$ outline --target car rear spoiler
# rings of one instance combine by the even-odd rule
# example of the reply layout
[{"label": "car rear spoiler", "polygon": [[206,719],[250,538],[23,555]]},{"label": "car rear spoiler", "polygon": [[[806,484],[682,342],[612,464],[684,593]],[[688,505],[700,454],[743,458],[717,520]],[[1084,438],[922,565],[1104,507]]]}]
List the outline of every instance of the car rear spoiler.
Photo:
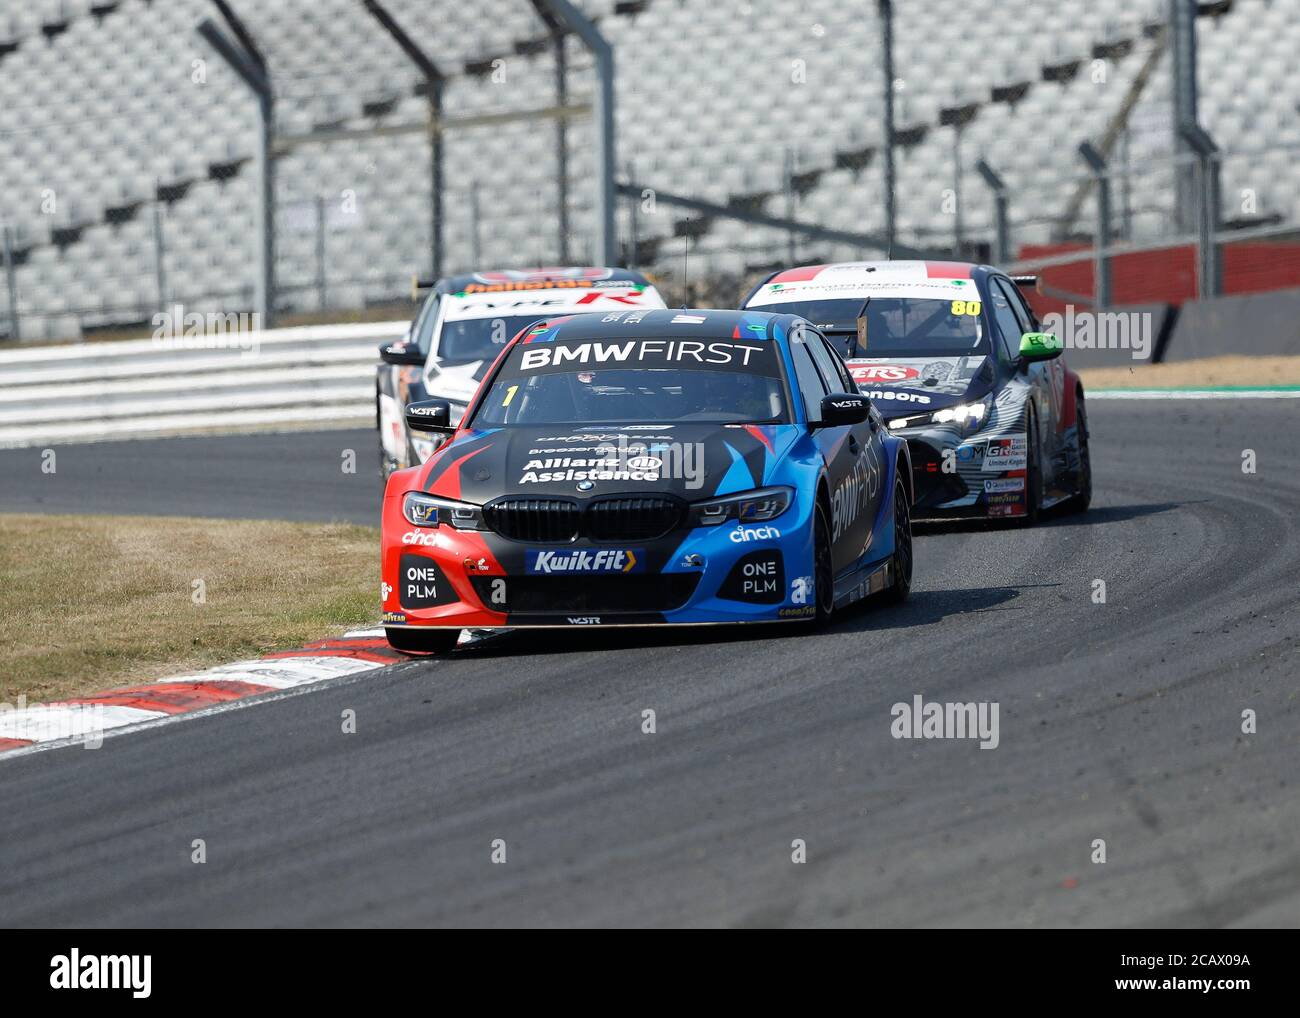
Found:
[{"label": "car rear spoiler", "polygon": [[1039,276],[1035,274],[1031,275],[1010,275],[1011,280],[1022,290],[1038,290]]}]

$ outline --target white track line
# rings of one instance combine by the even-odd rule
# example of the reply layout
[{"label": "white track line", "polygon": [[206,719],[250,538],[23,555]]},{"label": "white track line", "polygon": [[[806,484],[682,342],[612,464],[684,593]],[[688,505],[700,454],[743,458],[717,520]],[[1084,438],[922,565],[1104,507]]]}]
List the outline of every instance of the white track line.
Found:
[{"label": "white track line", "polygon": [[[104,741],[122,735],[132,734],[170,724],[178,724],[242,709],[248,707],[297,697],[319,689],[361,682],[368,676],[368,671],[340,676],[282,690],[249,696],[192,711],[168,715],[108,729],[98,734]],[[8,760],[45,751],[81,745],[83,740],[80,736],[36,743],[5,751],[0,756],[0,764]]]},{"label": "white track line", "polygon": [[297,426],[310,423],[314,428],[356,428],[374,424],[373,402],[358,401],[348,405],[306,406],[295,408],[244,410],[102,421],[83,424],[45,425],[38,428],[0,428],[0,449],[143,438],[175,437],[197,432],[237,433],[242,430],[265,428],[269,426]]},{"label": "white track line", "polygon": [[[0,738],[31,740],[35,746],[54,742],[80,742],[92,729],[95,739],[111,730],[167,717],[164,712],[118,705],[73,703],[73,704],[34,705],[26,708],[0,711]],[[19,753],[30,747],[21,747],[4,753]]]},{"label": "white track line", "polygon": [[1100,389],[1087,391],[1086,396],[1087,400],[1207,400],[1230,399],[1291,399],[1300,398],[1300,390],[1284,390],[1276,389],[1254,390],[1214,389],[1189,391],[1183,390],[1149,389],[1145,390]]}]

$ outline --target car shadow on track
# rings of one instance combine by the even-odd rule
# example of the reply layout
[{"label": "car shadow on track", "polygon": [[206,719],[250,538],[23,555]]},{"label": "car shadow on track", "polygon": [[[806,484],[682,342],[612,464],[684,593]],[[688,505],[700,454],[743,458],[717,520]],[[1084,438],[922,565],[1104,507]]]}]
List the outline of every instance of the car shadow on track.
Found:
[{"label": "car shadow on track", "polygon": [[[1186,505],[1199,504],[1209,500],[1197,500],[1190,502],[1173,502],[1145,503],[1109,506],[1095,506],[1083,513],[1057,509],[1047,511],[1036,526],[1051,527],[1094,525],[1124,522],[1174,510]],[[1033,529],[1016,520],[975,520],[913,521],[915,536],[1006,531]]]},{"label": "car shadow on track", "polygon": [[575,628],[507,631],[463,646],[454,653],[457,658],[504,657],[596,651],[698,646],[794,638],[914,627],[938,622],[951,616],[986,611],[1019,610],[1011,603],[1030,587],[1054,587],[1058,584],[1027,584],[1014,586],[914,592],[902,605],[879,605],[867,600],[837,613],[831,625],[817,631],[802,623],[786,623],[704,626],[670,626],[639,628],[581,628],[581,643],[575,639]]},{"label": "car shadow on track", "polygon": [[837,616],[827,633],[863,632],[928,625],[959,615],[997,611],[1018,611],[1025,607],[1014,603],[1026,591],[1033,588],[1056,588],[1056,583],[940,590],[914,591],[903,604],[876,606],[869,602],[853,606]]},{"label": "car shadow on track", "polygon": [[1039,525],[1051,527],[1091,525],[1124,522],[1178,509],[1188,505],[1202,504],[1210,500],[1200,499],[1191,501],[1147,503],[1107,506],[1094,506],[1084,513],[1053,512],[1044,516]]}]

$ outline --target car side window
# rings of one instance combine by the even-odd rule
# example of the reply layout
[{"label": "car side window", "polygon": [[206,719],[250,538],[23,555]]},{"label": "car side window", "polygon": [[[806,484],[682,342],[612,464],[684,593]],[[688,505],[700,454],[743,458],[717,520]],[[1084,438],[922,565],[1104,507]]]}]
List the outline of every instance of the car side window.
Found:
[{"label": "car side window", "polygon": [[815,364],[809,346],[810,341],[802,338],[793,338],[790,344],[792,357],[795,367],[798,385],[806,407],[808,422],[821,422],[821,400],[828,392]]},{"label": "car side window", "polygon": [[990,303],[994,319],[1001,338],[1005,359],[1009,362],[1018,359],[1021,335],[1025,331],[999,280],[990,280]]},{"label": "car side window", "polygon": [[419,346],[422,352],[427,355],[431,345],[433,326],[436,320],[442,295],[434,291],[426,300],[411,330],[411,335],[418,340]]},{"label": "car side window", "polygon": [[1020,287],[1009,281],[1004,279],[999,281],[1007,291],[1013,308],[1017,313],[1018,317],[1025,323],[1025,331],[1039,331],[1040,327],[1033,310]]},{"label": "car side window", "polygon": [[1015,284],[999,278],[994,281],[1000,289],[1010,305],[1013,313],[1016,317],[1021,332],[1035,331],[1032,316],[1022,299]]},{"label": "car side window", "polygon": [[824,336],[817,335],[808,339],[816,363],[831,392],[856,393],[857,389],[853,386],[841,359],[833,352]]}]

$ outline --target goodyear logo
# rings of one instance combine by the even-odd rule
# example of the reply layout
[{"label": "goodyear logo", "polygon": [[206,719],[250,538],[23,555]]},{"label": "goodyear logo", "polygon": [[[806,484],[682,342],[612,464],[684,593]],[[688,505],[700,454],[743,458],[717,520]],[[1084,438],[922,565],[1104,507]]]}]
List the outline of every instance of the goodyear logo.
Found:
[{"label": "goodyear logo", "polygon": [[526,553],[526,571],[530,574],[605,573],[629,573],[640,570],[644,552],[620,549],[601,549],[597,550],[531,550]]}]

